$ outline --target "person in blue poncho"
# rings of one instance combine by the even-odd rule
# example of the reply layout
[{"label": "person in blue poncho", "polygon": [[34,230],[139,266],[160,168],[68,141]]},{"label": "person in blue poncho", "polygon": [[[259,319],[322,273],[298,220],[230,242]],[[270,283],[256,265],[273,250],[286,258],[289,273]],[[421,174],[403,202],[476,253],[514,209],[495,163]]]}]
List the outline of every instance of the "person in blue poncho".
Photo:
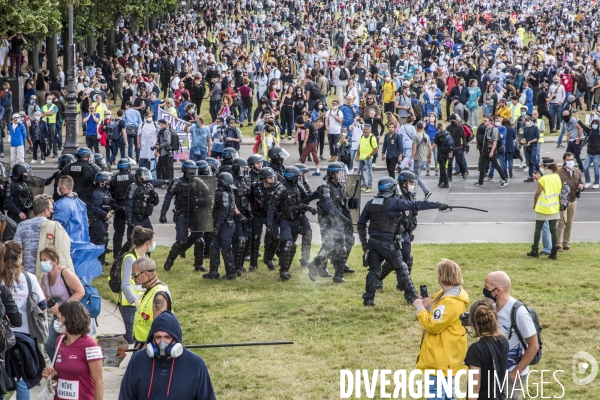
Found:
[{"label": "person in blue poncho", "polygon": [[167,398],[181,400],[211,400],[216,399],[207,367],[202,358],[188,350],[182,346],[182,332],[179,320],[169,311],[163,311],[153,321],[145,349],[136,352],[132,357],[128,365],[120,387],[119,400],[132,400],[137,399],[162,400]]},{"label": "person in blue poncho", "polygon": [[73,192],[73,178],[68,175],[64,175],[59,180],[57,184],[57,189],[60,193],[61,197],[54,205],[55,210],[53,219],[61,224],[65,229],[72,241],[79,242],[90,242],[88,227],[88,223],[87,208],[85,203],[77,197],[77,194]]}]

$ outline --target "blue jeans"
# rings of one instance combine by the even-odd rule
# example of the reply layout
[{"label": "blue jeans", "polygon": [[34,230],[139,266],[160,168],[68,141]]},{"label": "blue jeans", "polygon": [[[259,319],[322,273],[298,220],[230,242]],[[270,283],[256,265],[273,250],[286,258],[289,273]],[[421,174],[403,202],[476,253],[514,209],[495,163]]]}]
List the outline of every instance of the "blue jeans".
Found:
[{"label": "blue jeans", "polygon": [[370,159],[360,160],[358,166],[358,174],[361,175],[361,186],[365,186],[368,188],[372,188],[372,182],[373,178],[372,173],[372,158],[368,158]]},{"label": "blue jeans", "polygon": [[[456,172],[460,174],[460,168],[459,163],[462,163],[464,170],[468,172],[468,167],[466,158],[465,153],[464,151],[460,151],[457,155],[455,159],[455,161],[454,168]],[[437,146],[436,149],[437,151]]]},{"label": "blue jeans", "polygon": [[584,163],[584,171],[585,179],[586,183],[591,183],[591,179],[589,171],[589,167],[593,162],[594,173],[595,177],[594,180],[594,184],[600,184],[600,170],[599,166],[600,160],[600,155],[593,155],[587,154]]},{"label": "blue jeans", "polygon": [[152,159],[147,159],[141,158],[139,164],[140,169],[142,167],[148,168],[146,169],[151,170],[151,163]]},{"label": "blue jeans", "polygon": [[[555,130],[559,130],[561,125],[562,114],[562,110],[563,108],[562,104],[557,104],[551,103],[549,109],[550,117],[550,129],[554,131]],[[557,144],[560,144],[562,137],[559,137]]]},{"label": "blue jeans", "polygon": [[[508,178],[508,174],[506,162],[506,153],[501,153],[503,154],[498,154],[498,161],[506,177],[507,176]],[[489,178],[493,178],[495,169],[491,168],[490,167],[490,171],[488,175]]]},{"label": "blue jeans", "polygon": [[426,185],[421,177],[421,174],[423,169],[426,165],[426,161],[413,160],[413,171],[417,179],[419,187],[423,190],[424,194],[426,194],[430,191]]},{"label": "blue jeans", "polygon": [[542,254],[550,254],[552,246],[551,236],[549,228],[549,224],[548,221],[545,221],[542,230],[541,234],[542,238]]},{"label": "blue jeans", "polygon": [[[118,150],[119,152],[120,150],[121,158],[125,158],[126,157],[125,148],[125,143],[123,139],[118,140],[120,141],[114,142],[116,141],[111,141],[111,153],[109,161],[111,164],[115,161]],[[131,145],[129,145],[129,157],[131,157]],[[108,149],[107,152],[108,154]]]},{"label": "blue jeans", "polygon": [[471,109],[471,108],[468,109],[469,113],[469,125],[473,127],[477,127],[479,124],[479,117],[478,112],[478,108],[479,107]]},{"label": "blue jeans", "polygon": [[49,324],[49,330],[48,328],[49,333],[48,338],[44,346],[47,354],[50,360],[52,360],[54,356],[56,349],[56,341],[59,336],[59,334],[55,331],[54,327],[54,323],[56,320],[56,316],[53,316]]},{"label": "blue jeans", "polygon": [[[207,151],[203,149],[192,149],[190,152],[190,158],[191,160],[197,162],[195,161],[205,160],[207,155]],[[201,154],[196,154],[198,152]]]},{"label": "blue jeans", "polygon": [[350,153],[351,153],[349,169],[350,171],[352,170],[354,166],[354,162],[357,150],[351,150]]},{"label": "blue jeans", "polygon": [[484,102],[482,107],[483,111],[483,115],[492,115],[494,110],[493,106],[489,106],[485,103]]},{"label": "blue jeans", "polygon": [[57,117],[55,125],[56,139],[56,143],[58,147],[62,147],[63,140],[62,139],[62,130],[64,121],[59,120]]},{"label": "blue jeans", "polygon": [[[513,169],[513,162],[514,152],[505,152],[506,163],[509,171]],[[539,146],[538,147],[539,149]]]},{"label": "blue jeans", "polygon": [[[438,146],[436,146],[433,150],[433,154],[432,154],[434,162],[435,169],[438,169],[437,158],[438,150]],[[426,166],[426,171],[429,171],[430,169],[430,165],[428,162]]]},{"label": "blue jeans", "polygon": [[135,147],[135,156],[136,160],[139,159],[140,150],[137,145],[137,137],[131,136],[127,136],[128,152],[128,156],[129,158],[133,158],[133,150]]},{"label": "blue jeans", "polygon": [[532,145],[525,147],[524,146],[526,157],[527,162],[528,160],[529,170],[529,177],[533,177],[533,172],[539,169],[539,161],[537,158],[537,153],[538,155],[537,149],[538,145]]},{"label": "blue jeans", "polygon": [[252,104],[250,107],[244,108],[246,107],[241,107],[241,115],[240,122],[243,123],[247,118],[248,123],[251,123],[252,121]]},{"label": "blue jeans", "polygon": [[[452,393],[449,394],[445,392],[444,387],[440,385],[440,388],[441,392],[438,397],[437,388],[437,376],[430,376],[429,381],[433,383],[429,386],[429,394],[434,396],[427,399],[432,400],[455,400],[455,399]],[[452,386],[454,382],[453,380],[452,380],[451,381]]]}]

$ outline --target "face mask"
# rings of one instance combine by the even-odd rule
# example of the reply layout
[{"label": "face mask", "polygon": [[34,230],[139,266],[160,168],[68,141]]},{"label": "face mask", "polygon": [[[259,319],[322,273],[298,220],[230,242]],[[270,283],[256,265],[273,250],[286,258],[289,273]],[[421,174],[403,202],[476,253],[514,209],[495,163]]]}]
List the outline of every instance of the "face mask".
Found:
[{"label": "face mask", "polygon": [[321,105],[319,105],[318,108],[321,109],[324,107]]},{"label": "face mask", "polygon": [[494,126],[499,127],[501,126],[501,123],[497,121],[494,123]]},{"label": "face mask", "polygon": [[36,100],[32,99],[31,101],[30,99],[30,104],[35,104],[36,102]]},{"label": "face mask", "polygon": [[599,127],[599,125],[597,124],[592,124],[591,127],[593,130],[597,130]]},{"label": "face mask", "polygon": [[435,117],[429,117],[429,121],[431,122],[435,122]]},{"label": "face mask", "polygon": [[574,165],[574,160],[569,160],[565,162],[566,167],[570,169],[573,169]]},{"label": "face mask", "polygon": [[407,185],[407,188],[410,193],[411,191],[411,193],[415,191],[416,187],[415,185]]},{"label": "face mask", "polygon": [[287,90],[288,88],[288,86],[284,86],[284,90]]},{"label": "face mask", "polygon": [[44,273],[48,273],[52,270],[52,266],[50,261],[41,261],[40,264],[40,268]]},{"label": "face mask", "polygon": [[562,117],[563,121],[568,122],[569,122],[571,118],[570,115],[563,115]]},{"label": "face mask", "polygon": [[41,118],[39,117],[35,117],[35,118],[36,121],[40,121]]},{"label": "face mask", "polygon": [[543,175],[548,175],[553,173],[554,172],[550,169],[543,169]]},{"label": "face mask", "polygon": [[51,105],[52,104],[52,100],[48,99],[47,101],[46,99],[46,104]]},{"label": "face mask", "polygon": [[62,323],[57,320],[55,320],[54,325],[54,329],[57,333],[62,334],[66,333],[66,327]]},{"label": "face mask", "polygon": [[153,252],[155,250],[156,246],[156,242],[155,239],[150,247],[149,246],[148,252]]},{"label": "face mask", "polygon": [[496,301],[497,296],[495,297],[493,296],[492,291],[491,291],[484,287],[483,289],[483,293],[484,297],[491,299],[495,301]]},{"label": "face mask", "polygon": [[526,122],[526,126],[529,127],[533,126],[533,123],[531,121],[527,121],[529,122]]},{"label": "face mask", "polygon": [[93,89],[96,91],[94,92],[98,92],[101,90],[98,88]]}]

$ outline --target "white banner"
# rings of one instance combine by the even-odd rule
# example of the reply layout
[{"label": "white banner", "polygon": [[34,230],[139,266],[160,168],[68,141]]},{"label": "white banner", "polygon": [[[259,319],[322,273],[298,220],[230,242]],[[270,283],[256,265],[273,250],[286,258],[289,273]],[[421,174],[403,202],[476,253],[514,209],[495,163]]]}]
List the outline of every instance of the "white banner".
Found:
[{"label": "white banner", "polygon": [[180,145],[181,149],[174,154],[174,158],[182,161],[188,159],[189,157],[190,142],[191,142],[189,134],[185,132],[185,129],[188,125],[188,123],[182,119],[176,117],[160,108],[158,110],[158,116],[157,120],[164,119],[169,125],[171,131],[177,133],[179,137]]}]

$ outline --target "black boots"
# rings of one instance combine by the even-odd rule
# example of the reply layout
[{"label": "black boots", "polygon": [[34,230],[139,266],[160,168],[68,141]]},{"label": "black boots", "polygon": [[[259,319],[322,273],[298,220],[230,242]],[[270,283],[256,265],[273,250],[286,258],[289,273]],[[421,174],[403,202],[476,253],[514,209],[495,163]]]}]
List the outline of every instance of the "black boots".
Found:
[{"label": "black boots", "polygon": [[558,247],[553,247],[551,250],[551,252],[548,258],[553,260],[557,260],[557,257]]},{"label": "black boots", "polygon": [[[526,254],[528,255],[526,256],[538,258],[539,256],[539,250],[538,246],[532,246],[532,250]],[[554,247],[553,249],[555,251],[556,251]],[[551,255],[550,257],[552,257]]]},{"label": "black boots", "polygon": [[194,270],[204,272],[208,270],[203,266],[204,249],[205,245],[203,238],[199,238],[194,244]]},{"label": "black boots", "polygon": [[307,268],[310,261],[310,257],[312,237],[312,230],[305,230],[302,238],[301,251],[300,266],[303,268]]},{"label": "black boots", "polygon": [[336,263],[335,266],[335,274],[333,278],[333,282],[336,283],[344,283],[347,281],[344,279],[344,275],[345,263]]},{"label": "black boots", "polygon": [[271,239],[268,244],[265,250],[265,255],[263,260],[266,265],[267,265],[268,269],[272,271],[276,269],[274,264],[273,259],[277,250],[279,246],[280,241],[277,239]]},{"label": "black boots", "polygon": [[234,256],[233,258],[233,253],[231,249],[222,249],[221,251],[223,258],[224,265],[226,273],[221,279],[228,280],[234,280],[237,276],[233,262]]},{"label": "black boots", "polygon": [[376,305],[376,301],[375,303],[374,299],[370,298],[371,299],[366,299],[363,301],[363,305],[366,307],[374,307]]},{"label": "black boots", "polygon": [[250,272],[255,271],[258,267],[257,263],[258,263],[259,252],[260,242],[260,236],[253,236],[250,243],[250,264],[249,268]]},{"label": "black boots", "polygon": [[286,281],[290,279],[291,275],[289,271],[294,254],[295,243],[288,241],[283,244],[281,251],[279,263],[280,267],[280,276],[281,280]]},{"label": "black boots", "polygon": [[210,266],[209,264],[210,271],[202,276],[205,279],[218,279],[220,275],[218,271],[219,260],[220,256],[216,248],[211,244],[209,247],[209,260]]},{"label": "black boots", "polygon": [[513,171],[512,169],[513,168],[509,169],[509,178],[511,178],[512,180],[513,176]]},{"label": "black boots", "polygon": [[244,255],[246,250],[247,242],[247,236],[240,236],[236,241],[233,247],[233,253],[234,267],[236,275],[240,276],[246,271],[243,265],[244,263]]},{"label": "black boots", "polygon": [[347,274],[355,273],[355,270],[350,268],[346,263],[344,266],[344,273]]},{"label": "black boots", "polygon": [[183,246],[184,246],[184,242],[182,241],[176,241],[172,246],[164,265],[164,270],[169,271],[172,267],[173,265],[175,260],[180,253]]}]

